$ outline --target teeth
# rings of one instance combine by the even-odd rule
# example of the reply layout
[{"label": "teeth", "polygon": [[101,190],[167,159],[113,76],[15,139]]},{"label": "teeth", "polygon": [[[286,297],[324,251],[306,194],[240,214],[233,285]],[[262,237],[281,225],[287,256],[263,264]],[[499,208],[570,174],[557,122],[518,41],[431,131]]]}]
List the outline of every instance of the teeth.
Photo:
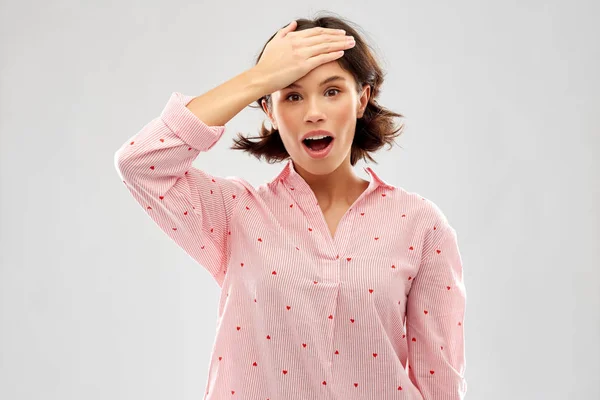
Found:
[{"label": "teeth", "polygon": [[304,139],[307,140],[316,140],[323,139],[331,136],[323,135],[319,135],[321,136],[315,136]]}]

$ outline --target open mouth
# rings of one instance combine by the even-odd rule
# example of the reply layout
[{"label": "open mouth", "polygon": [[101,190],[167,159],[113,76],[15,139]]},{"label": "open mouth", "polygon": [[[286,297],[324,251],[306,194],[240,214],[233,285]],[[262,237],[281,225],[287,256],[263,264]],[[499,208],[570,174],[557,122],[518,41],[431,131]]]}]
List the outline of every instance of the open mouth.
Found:
[{"label": "open mouth", "polygon": [[331,150],[333,146],[334,138],[329,136],[319,139],[307,139],[303,140],[303,147],[309,156],[314,159],[320,159],[324,158],[328,155]]},{"label": "open mouth", "polygon": [[303,140],[303,143],[305,147],[313,152],[321,152],[325,150],[329,147],[333,140],[333,137],[327,136],[327,137],[320,139],[307,139]]}]

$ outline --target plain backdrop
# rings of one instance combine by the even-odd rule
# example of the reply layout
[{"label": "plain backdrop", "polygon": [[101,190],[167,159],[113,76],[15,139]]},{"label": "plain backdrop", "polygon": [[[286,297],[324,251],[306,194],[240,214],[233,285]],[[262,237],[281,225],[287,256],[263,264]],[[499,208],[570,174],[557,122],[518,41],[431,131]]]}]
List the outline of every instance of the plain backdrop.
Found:
[{"label": "plain backdrop", "polygon": [[[173,91],[197,96],[249,68],[270,36],[293,19],[330,11],[359,25],[387,72],[379,103],[406,116],[406,130],[391,151],[386,147],[374,156],[379,164],[358,163],[357,173],[368,180],[364,166],[369,165],[387,182],[418,193],[439,205],[458,234],[468,298],[465,318],[467,400],[583,400],[600,398],[600,220],[599,127],[600,55],[597,1],[319,1],[209,2],[107,1],[101,2],[51,1],[0,2],[0,205],[0,399],[12,400],[199,399],[204,395],[209,359],[215,334],[219,288],[206,270],[172,242],[150,219],[125,188],[113,164],[116,150],[160,113]],[[211,151],[201,154],[193,165],[220,176],[241,176],[257,186],[271,179],[281,169],[229,148],[237,131],[254,136],[266,116],[258,109],[246,108],[227,125],[224,136]]]}]

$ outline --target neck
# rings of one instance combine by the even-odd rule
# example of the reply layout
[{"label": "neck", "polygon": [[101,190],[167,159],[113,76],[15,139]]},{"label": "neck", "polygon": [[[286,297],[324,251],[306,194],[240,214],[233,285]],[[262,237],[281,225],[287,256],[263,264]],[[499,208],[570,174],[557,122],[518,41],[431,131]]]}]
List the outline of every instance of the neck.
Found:
[{"label": "neck", "polygon": [[297,172],[307,183],[311,188],[314,193],[321,208],[325,210],[335,207],[350,207],[360,195],[368,186],[369,182],[359,177],[354,171],[348,157],[337,169],[326,175],[314,175],[295,164],[294,165]]}]

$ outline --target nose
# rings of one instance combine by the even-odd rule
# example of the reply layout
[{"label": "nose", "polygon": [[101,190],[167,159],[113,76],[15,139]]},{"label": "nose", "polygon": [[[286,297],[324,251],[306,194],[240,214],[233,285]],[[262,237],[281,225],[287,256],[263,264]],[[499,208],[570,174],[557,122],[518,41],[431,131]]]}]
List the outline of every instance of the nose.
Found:
[{"label": "nose", "polygon": [[305,115],[305,122],[316,122],[321,121],[326,119],[325,114],[318,105],[316,100],[312,100],[308,102],[308,104]]}]

